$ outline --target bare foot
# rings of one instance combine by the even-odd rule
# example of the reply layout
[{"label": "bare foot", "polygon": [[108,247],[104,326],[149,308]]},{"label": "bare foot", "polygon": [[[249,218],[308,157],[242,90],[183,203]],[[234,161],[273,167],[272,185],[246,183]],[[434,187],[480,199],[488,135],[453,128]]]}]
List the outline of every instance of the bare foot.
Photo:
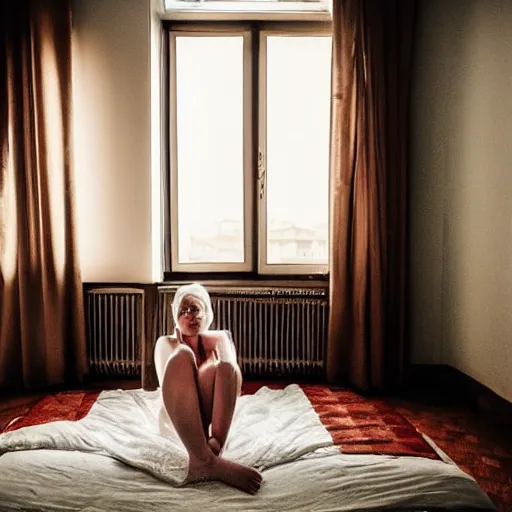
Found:
[{"label": "bare foot", "polygon": [[189,473],[184,483],[190,483],[213,480],[220,481],[250,494],[255,494],[261,486],[262,480],[261,474],[253,468],[212,455],[206,461],[191,457],[189,460]]},{"label": "bare foot", "polygon": [[207,442],[210,448],[215,455],[219,455],[221,448],[220,444],[216,438],[214,437],[210,437]]}]

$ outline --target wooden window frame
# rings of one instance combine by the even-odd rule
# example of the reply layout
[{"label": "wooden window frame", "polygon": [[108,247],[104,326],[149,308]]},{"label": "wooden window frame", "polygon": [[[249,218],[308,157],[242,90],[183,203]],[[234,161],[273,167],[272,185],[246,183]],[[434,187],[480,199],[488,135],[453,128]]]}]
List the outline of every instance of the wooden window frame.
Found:
[{"label": "wooden window frame", "polygon": [[[261,184],[259,173],[262,165],[266,167],[265,150],[265,97],[263,83],[266,69],[264,65],[266,56],[262,51],[267,36],[332,35],[331,22],[287,22],[283,21],[265,22],[207,22],[179,21],[167,23],[165,27],[167,34],[165,51],[164,107],[168,116],[166,121],[167,159],[163,172],[162,205],[164,281],[185,280],[239,280],[262,281],[270,279],[281,281],[328,281],[328,265],[262,264],[266,253],[266,201],[259,199],[258,191]],[[177,208],[171,209],[177,198],[177,143],[175,133],[176,121],[176,71],[173,57],[175,50],[175,37],[189,36],[240,35],[244,37],[244,103],[244,241],[246,260],[243,264],[231,263],[185,264],[177,262],[178,251],[177,243],[173,243],[173,233],[177,233]]]}]

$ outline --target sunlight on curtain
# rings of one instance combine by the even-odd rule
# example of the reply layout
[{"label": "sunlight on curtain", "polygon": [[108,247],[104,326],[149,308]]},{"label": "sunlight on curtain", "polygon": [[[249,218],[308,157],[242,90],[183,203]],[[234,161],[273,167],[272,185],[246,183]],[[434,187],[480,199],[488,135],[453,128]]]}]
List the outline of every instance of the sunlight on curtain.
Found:
[{"label": "sunlight on curtain", "polygon": [[[66,138],[64,132],[62,112],[63,100],[60,89],[59,76],[55,53],[47,39],[43,39],[41,47],[41,60],[44,64],[41,79],[42,84],[41,91],[43,99],[43,111],[44,134],[52,134],[46,141],[46,157],[45,165],[46,169],[49,205],[51,241],[53,261],[58,282],[62,281],[64,277],[66,256],[65,251],[65,231],[62,227],[65,223],[65,211],[66,203],[62,199],[65,194],[64,174],[62,171],[68,164],[64,162]],[[44,25],[41,28],[43,32],[50,29]]]},{"label": "sunlight on curtain", "polygon": [[75,246],[74,209],[72,179],[71,122],[71,6],[69,1],[31,0],[21,3],[13,0],[0,3],[0,104],[8,106],[0,114],[1,173],[0,178],[0,388],[35,388],[69,382],[80,382],[87,371],[82,285]]},{"label": "sunlight on curtain", "polygon": [[[17,270],[17,240],[16,233],[18,228],[17,224],[16,207],[17,209],[14,182],[14,165],[12,152],[6,149],[13,146],[12,129],[9,125],[7,133],[6,148],[2,153],[2,165],[0,181],[1,186],[0,191],[0,266],[2,279],[8,284],[12,283]],[[6,103],[10,105],[10,101]]]}]

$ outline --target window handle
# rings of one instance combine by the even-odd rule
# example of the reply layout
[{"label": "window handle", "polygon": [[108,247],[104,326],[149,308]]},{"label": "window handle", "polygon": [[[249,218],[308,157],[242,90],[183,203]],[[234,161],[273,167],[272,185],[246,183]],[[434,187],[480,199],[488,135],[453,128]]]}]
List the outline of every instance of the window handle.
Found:
[{"label": "window handle", "polygon": [[259,150],[258,155],[258,160],[257,167],[259,186],[259,196],[262,200],[265,192],[266,177],[266,173],[264,163],[263,151]]}]

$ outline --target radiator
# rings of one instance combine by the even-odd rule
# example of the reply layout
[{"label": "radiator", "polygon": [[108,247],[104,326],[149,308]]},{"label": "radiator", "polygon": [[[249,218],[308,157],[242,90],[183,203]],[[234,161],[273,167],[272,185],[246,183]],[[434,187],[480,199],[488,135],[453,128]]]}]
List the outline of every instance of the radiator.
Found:
[{"label": "radiator", "polygon": [[[319,288],[236,288],[208,287],[211,296],[214,313],[214,322],[211,329],[227,329],[231,331],[237,349],[238,361],[244,375],[263,376],[323,376],[327,337],[328,305],[327,290]],[[171,306],[176,287],[159,287],[159,323],[158,328],[159,334],[173,333],[174,327]]]},{"label": "radiator", "polygon": [[141,350],[144,333],[143,305],[144,295],[143,290],[127,288],[98,288],[87,290],[85,296],[85,309],[87,336],[87,347],[90,373],[94,376],[132,378],[140,376],[141,368]]}]

